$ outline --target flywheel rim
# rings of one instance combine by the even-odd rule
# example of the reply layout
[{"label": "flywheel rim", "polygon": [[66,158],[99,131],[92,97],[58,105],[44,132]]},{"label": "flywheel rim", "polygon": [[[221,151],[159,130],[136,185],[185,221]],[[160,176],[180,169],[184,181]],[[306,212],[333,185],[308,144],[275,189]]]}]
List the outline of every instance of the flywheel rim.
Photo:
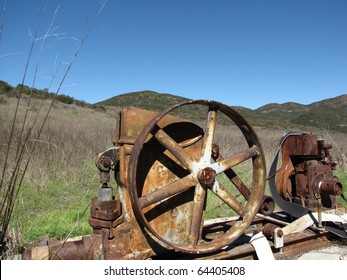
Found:
[{"label": "flywheel rim", "polygon": [[[131,201],[134,213],[138,222],[157,240],[180,252],[194,254],[209,253],[220,249],[229,245],[239,237],[252,222],[259,208],[264,193],[266,176],[265,159],[258,137],[253,129],[242,116],[229,106],[215,101],[207,100],[195,100],[177,104],[157,114],[144,128],[138,137],[132,150],[129,162],[128,183]],[[208,118],[210,118],[210,111],[221,111],[235,123],[241,131],[247,142],[249,147],[246,153],[239,155],[252,160],[253,173],[252,186],[252,191],[246,205],[243,210],[242,218],[219,238],[205,243],[199,243],[199,238],[196,234],[191,232],[193,236],[188,238],[194,241],[188,244],[178,244],[165,239],[161,236],[151,227],[142,210],[149,203],[157,202],[155,198],[148,197],[146,200],[138,194],[137,179],[136,179],[140,153],[148,136],[156,125],[163,117],[177,108],[191,105],[203,105],[209,108]],[[207,188],[217,188],[220,186],[208,185],[210,177],[205,175],[212,170],[219,172],[218,162],[211,164],[206,163],[203,168],[195,168],[189,161],[183,163],[190,168],[190,177],[187,175],[187,181],[194,182],[196,177],[201,188],[195,186],[194,195],[194,199],[199,195],[198,192],[202,195]],[[207,137],[204,141],[203,155],[209,154],[209,145],[212,150],[211,137]],[[199,222],[192,222],[191,227],[198,227]],[[219,189],[214,189],[215,193],[219,191],[223,193],[223,188]],[[183,156],[180,162],[187,161]],[[226,200],[231,199],[223,194]],[[165,135],[156,137],[164,137]],[[216,175],[212,173],[212,177]]]}]

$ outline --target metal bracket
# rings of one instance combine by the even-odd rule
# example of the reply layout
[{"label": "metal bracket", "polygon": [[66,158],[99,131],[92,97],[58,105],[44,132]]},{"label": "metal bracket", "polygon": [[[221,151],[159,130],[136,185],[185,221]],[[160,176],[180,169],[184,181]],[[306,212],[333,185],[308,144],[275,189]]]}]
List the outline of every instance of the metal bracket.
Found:
[{"label": "metal bracket", "polygon": [[284,235],[282,229],[279,227],[278,227],[274,229],[274,246],[276,249],[281,248],[284,246]]}]

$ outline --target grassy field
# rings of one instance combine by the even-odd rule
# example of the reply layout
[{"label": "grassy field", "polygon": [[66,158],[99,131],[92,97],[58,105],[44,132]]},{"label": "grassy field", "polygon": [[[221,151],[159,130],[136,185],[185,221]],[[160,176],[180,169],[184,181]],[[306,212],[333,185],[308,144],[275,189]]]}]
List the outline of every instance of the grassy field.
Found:
[{"label": "grassy field", "polygon": [[[56,102],[39,140],[35,137],[39,126],[33,128],[32,135],[27,143],[25,157],[32,156],[31,161],[23,182],[12,218],[9,232],[20,245],[26,247],[43,236],[62,239],[69,235],[74,236],[90,234],[92,230],[88,224],[90,199],[94,197],[99,186],[98,172],[94,164],[96,154],[112,146],[113,132],[117,114],[117,109],[100,110],[63,104]],[[13,98],[3,97],[0,103],[0,169],[2,173],[5,154],[17,100]],[[232,154],[245,144],[243,138],[235,127],[231,126],[219,125],[217,131],[216,140],[221,147],[224,155]],[[336,172],[345,187],[347,186],[346,161],[347,150],[345,134],[331,134],[323,131],[325,138],[334,145],[333,155],[340,167]],[[32,100],[27,121],[23,126],[23,120],[27,100],[23,98],[20,108],[20,113],[16,123],[16,127],[10,157],[8,172],[14,167],[11,160],[15,158],[16,148],[20,140],[20,132],[22,127],[27,129],[39,112],[39,100]],[[278,142],[285,131],[260,128],[255,128],[262,144],[266,157],[268,169],[277,150]],[[217,200],[207,208],[207,217],[215,217],[228,215],[228,209],[223,208],[221,201]],[[250,180],[250,173],[246,165],[237,171],[240,176],[245,177],[245,181]],[[41,122],[45,112],[48,108],[50,100],[47,103],[38,117]],[[31,149],[36,141],[36,149],[32,153]],[[9,174],[2,174],[6,181]]]},{"label": "grassy field", "polygon": [[[36,147],[24,179],[13,216],[11,226],[20,242],[27,245],[42,236],[64,238],[69,233],[76,223],[81,220],[77,227],[72,234],[73,236],[91,233],[88,221],[89,212],[82,216],[99,186],[98,172],[94,164],[94,159],[97,153],[103,151],[112,145],[113,131],[117,112],[111,110],[107,112],[58,103],[55,103],[39,141],[35,136],[39,125],[34,127],[32,135],[27,143],[25,156],[28,157],[35,142]],[[0,153],[1,171],[3,168],[4,158],[15,107],[16,99],[6,99],[0,106],[1,148]],[[13,161],[18,143],[27,100],[23,99],[20,110],[10,156],[8,173],[14,168]],[[38,112],[39,100],[32,100],[26,127],[31,125]],[[41,123],[50,101],[46,102],[39,118]],[[4,174],[5,180],[10,174]]]}]

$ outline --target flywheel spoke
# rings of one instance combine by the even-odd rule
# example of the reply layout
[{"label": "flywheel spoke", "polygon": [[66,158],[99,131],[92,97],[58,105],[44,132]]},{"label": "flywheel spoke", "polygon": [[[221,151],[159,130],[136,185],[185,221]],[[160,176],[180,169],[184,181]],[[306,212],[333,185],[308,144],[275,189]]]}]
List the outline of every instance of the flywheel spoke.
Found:
[{"label": "flywheel spoke", "polygon": [[251,147],[244,151],[234,155],[229,158],[222,160],[223,161],[213,163],[211,166],[216,172],[218,174],[235,166],[255,156],[259,155],[259,149],[255,144]]},{"label": "flywheel spoke", "polygon": [[215,132],[216,122],[217,111],[213,108],[209,108],[208,116],[204,138],[204,140],[202,152],[202,159],[205,164],[209,164],[212,152],[212,148],[214,137]]},{"label": "flywheel spoke", "polygon": [[[209,254],[230,245],[244,232],[254,219],[260,205],[265,186],[265,160],[258,137],[253,129],[242,116],[228,105],[209,100],[195,100],[177,104],[159,113],[145,125],[137,139],[131,153],[128,165],[130,170],[127,175],[129,195],[136,220],[142,228],[162,244],[166,244],[175,251],[190,254]],[[216,238],[209,238],[208,229],[204,228],[205,210],[207,202],[208,190],[212,191],[222,202],[233,210],[241,221],[225,228],[223,233]],[[217,118],[220,114],[226,117],[239,128],[248,145],[246,149],[224,159],[220,156],[215,137],[217,129]],[[190,105],[194,111],[197,106],[208,112],[205,127],[200,127],[200,125],[182,117],[175,117],[174,111],[178,112],[184,105],[188,110]],[[252,179],[249,187],[242,181],[232,169],[245,161],[251,165]],[[233,184],[232,189],[238,189],[237,194],[219,182],[219,176],[222,172]],[[148,176],[155,176],[156,172],[160,172],[160,177],[154,179]],[[245,196],[240,199],[237,195],[241,194]],[[166,167],[162,173],[161,166]],[[206,239],[202,239],[206,232]]]},{"label": "flywheel spoke", "polygon": [[206,189],[201,186],[202,185],[197,185],[195,189],[194,197],[192,214],[189,232],[189,245],[193,247],[195,247],[197,244],[201,234],[203,220],[205,203],[206,201]]},{"label": "flywheel spoke", "polygon": [[[228,178],[235,186],[246,199],[248,200],[250,196],[250,191],[249,189],[240,178],[234,171],[233,169],[227,169],[229,170],[225,170],[224,173]],[[219,162],[223,160],[224,160],[223,156],[219,154],[217,160]]]},{"label": "flywheel spoke", "polygon": [[192,167],[195,162],[194,160],[187,151],[183,148],[162,129],[160,129],[156,132],[155,136],[158,141],[168,150],[185,166],[188,170],[192,171]]},{"label": "flywheel spoke", "polygon": [[145,207],[161,201],[165,199],[175,195],[189,189],[193,186],[195,186],[198,182],[198,181],[195,175],[191,174],[187,176],[177,180],[167,185],[148,194],[144,196],[139,198],[139,204],[141,209],[145,208]]},{"label": "flywheel spoke", "polygon": [[234,185],[248,201],[249,198],[251,193],[249,189],[235,172],[231,169],[229,169],[224,172],[229,179]]},{"label": "flywheel spoke", "polygon": [[225,203],[239,215],[240,215],[242,218],[245,213],[244,208],[240,202],[222,185],[217,181],[215,181],[215,182],[212,188],[211,187],[212,192],[216,195]]}]

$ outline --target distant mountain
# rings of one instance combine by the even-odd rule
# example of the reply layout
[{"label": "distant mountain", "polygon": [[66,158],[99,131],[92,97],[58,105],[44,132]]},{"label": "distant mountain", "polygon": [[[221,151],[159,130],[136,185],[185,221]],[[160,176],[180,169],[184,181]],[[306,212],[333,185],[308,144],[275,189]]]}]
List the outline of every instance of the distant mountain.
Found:
[{"label": "distant mountain", "polygon": [[[179,103],[184,102],[191,100],[191,99],[186,98],[165,93],[159,93],[154,91],[147,90],[143,91],[133,92],[118,95],[95,104],[97,106],[101,106],[105,107],[110,106],[122,107],[131,106],[149,110],[158,111],[158,112],[173,106]],[[201,106],[185,106],[177,109],[172,113],[188,119],[196,120],[200,120],[206,117],[206,113],[202,111]]]},{"label": "distant mountain", "polygon": [[257,118],[253,120],[259,125],[265,123],[271,126],[289,127],[287,128],[295,127],[308,127],[323,130],[331,130],[347,133],[347,94],[327,99],[307,105],[304,105],[296,103],[272,104],[266,105],[255,110]]},{"label": "distant mountain", "polygon": [[107,106],[112,106],[121,107],[132,106],[156,111],[160,111],[170,107],[176,104],[189,100],[190,99],[169,94],[155,92],[155,91],[146,90],[144,91],[132,92],[118,95],[100,102],[96,103],[96,105]]},{"label": "distant mountain", "polygon": [[[331,131],[347,133],[347,93],[336,97],[327,99],[307,105],[291,102],[281,104],[271,103],[254,110],[248,108],[233,106],[251,125],[255,126],[276,128],[290,130]],[[5,102],[2,96],[14,97],[18,97],[20,92],[25,96],[32,96],[32,98],[46,98],[55,99],[60,102],[68,104],[74,104],[82,107],[86,106],[94,109],[103,110],[109,106],[120,108],[128,106],[133,106],[149,110],[160,111],[182,102],[190,100],[190,99],[166,93],[160,93],[148,90],[128,93],[118,95],[95,104],[89,104],[83,101],[75,99],[67,95],[50,93],[45,90],[40,90],[26,86],[18,85],[14,87],[5,82],[0,80],[0,102]],[[205,120],[206,116],[206,112],[201,110],[201,107],[184,106],[175,111],[177,115],[190,119],[197,120]],[[220,122],[225,122],[222,118]]]},{"label": "distant mountain", "polygon": [[347,94],[345,94],[337,97],[333,98],[326,99],[318,102],[313,103],[310,105],[308,106],[314,107],[318,107],[316,108],[323,107],[327,107],[343,109],[347,109]]},{"label": "distant mountain", "polygon": [[288,103],[281,104],[275,103],[271,103],[263,106],[255,110],[262,113],[269,113],[277,111],[290,112],[299,112],[309,110],[306,106],[301,104],[292,102],[288,102]]},{"label": "distant mountain", "polygon": [[[296,129],[332,131],[347,133],[347,94],[333,98],[327,99],[307,105],[303,105],[298,103],[290,102],[282,104],[272,103],[261,107],[255,110],[243,107],[232,107],[237,111],[251,124],[255,126],[291,129]],[[100,102],[95,104],[102,106],[114,106],[118,107],[133,106],[151,110],[160,111],[181,102],[188,101],[189,99],[165,93],[165,94],[147,90],[122,94]],[[189,108],[182,108],[181,113],[194,119],[202,119],[206,118],[205,113]]]}]

